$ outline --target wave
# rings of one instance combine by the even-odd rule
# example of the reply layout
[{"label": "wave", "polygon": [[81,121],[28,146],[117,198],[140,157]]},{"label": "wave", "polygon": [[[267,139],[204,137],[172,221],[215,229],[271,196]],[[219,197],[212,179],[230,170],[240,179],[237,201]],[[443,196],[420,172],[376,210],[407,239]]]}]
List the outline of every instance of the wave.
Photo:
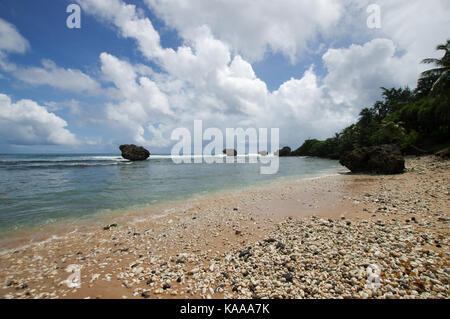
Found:
[{"label": "wave", "polygon": [[[117,162],[113,163],[105,163],[101,164],[99,163],[95,164],[95,163],[90,164],[84,163],[73,163],[61,164],[41,165],[43,164],[37,165],[23,165],[9,166],[3,167],[7,170],[15,170],[20,169],[18,170],[29,169],[53,169],[74,168],[78,168],[99,167],[108,166],[121,165],[125,165],[132,164],[132,162],[124,162],[122,163]],[[2,168],[1,164],[0,168]]]},{"label": "wave", "polygon": [[18,158],[4,159],[0,159],[0,164],[17,164],[24,163],[22,164],[33,163],[48,163],[63,162],[61,163],[68,162],[74,162],[105,161],[110,161],[129,162],[122,157],[116,156],[81,156],[79,157],[61,157],[39,158]]},{"label": "wave", "polygon": [[25,156],[23,157],[0,158],[0,168],[13,169],[28,169],[57,168],[80,167],[107,166],[122,164],[129,164],[133,163],[120,156],[46,156],[39,156],[33,157]]}]

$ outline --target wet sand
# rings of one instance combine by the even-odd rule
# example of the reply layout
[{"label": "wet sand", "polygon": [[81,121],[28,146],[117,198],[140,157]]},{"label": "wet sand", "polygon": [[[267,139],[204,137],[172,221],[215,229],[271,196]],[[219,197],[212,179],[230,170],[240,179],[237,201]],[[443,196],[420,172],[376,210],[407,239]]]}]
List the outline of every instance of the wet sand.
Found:
[{"label": "wet sand", "polygon": [[[345,174],[314,179],[280,181],[261,186],[208,195],[120,214],[116,212],[104,215],[95,222],[69,224],[62,228],[46,228],[45,232],[33,237],[42,244],[29,244],[30,237],[4,241],[1,248],[10,249],[0,256],[0,294],[5,298],[255,298],[391,298],[447,298],[449,293],[449,257],[448,236],[450,216],[449,201],[450,164],[432,157],[407,158],[407,172],[401,175],[385,176]],[[81,266],[81,288],[69,288],[64,281],[70,274],[65,269],[72,264]],[[374,263],[381,265],[381,287],[371,287],[367,275],[367,266]]]}]

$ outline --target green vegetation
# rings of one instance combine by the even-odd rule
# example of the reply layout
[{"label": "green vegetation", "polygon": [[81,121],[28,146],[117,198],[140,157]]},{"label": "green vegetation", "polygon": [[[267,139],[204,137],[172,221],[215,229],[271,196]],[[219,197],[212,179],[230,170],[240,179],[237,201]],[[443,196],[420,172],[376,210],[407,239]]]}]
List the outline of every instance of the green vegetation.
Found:
[{"label": "green vegetation", "polygon": [[363,146],[373,146],[385,144],[397,144],[405,154],[421,154],[434,152],[450,147],[449,125],[450,121],[450,40],[445,44],[440,45],[436,48],[445,52],[441,59],[425,59],[422,63],[433,63],[438,67],[424,72],[423,72],[417,84],[417,88],[413,91],[408,88],[382,88],[382,100],[375,102],[372,107],[363,109],[360,113],[358,122],[346,128],[331,138],[322,141],[314,139],[306,140],[303,145],[291,153],[292,156],[316,156],[336,159],[344,153]]}]

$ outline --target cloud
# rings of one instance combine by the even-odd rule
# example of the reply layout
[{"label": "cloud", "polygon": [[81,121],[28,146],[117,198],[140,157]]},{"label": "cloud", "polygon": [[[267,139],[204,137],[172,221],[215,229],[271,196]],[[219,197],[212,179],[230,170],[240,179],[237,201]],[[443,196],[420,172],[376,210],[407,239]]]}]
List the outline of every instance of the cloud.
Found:
[{"label": "cloud", "polygon": [[101,19],[110,23],[112,23],[119,28],[120,35],[126,38],[133,38],[137,39],[140,50],[150,58],[154,57],[160,54],[161,48],[159,44],[160,40],[159,34],[154,28],[150,20],[146,18],[137,10],[135,5],[127,5],[121,1],[111,0],[76,0],[81,5],[83,10],[97,16]]},{"label": "cloud", "polygon": [[384,0],[380,2],[382,18],[382,29],[383,33],[397,44],[400,50],[404,50],[407,55],[412,57],[413,67],[419,64],[422,59],[431,56],[439,56],[435,49],[438,44],[445,43],[450,37],[449,31],[450,27],[450,2],[445,0],[430,0],[426,1],[416,0],[400,0],[396,1]]},{"label": "cloud", "polygon": [[[284,123],[290,126],[295,133],[302,138],[313,137],[325,138],[330,136],[352,122],[358,115],[361,109],[369,106],[379,97],[380,87],[401,86],[404,82],[400,72],[408,67],[405,60],[396,56],[396,47],[390,39],[375,39],[362,45],[352,45],[348,48],[336,49],[330,49],[321,57],[327,70],[327,75],[320,81],[312,66],[300,79],[292,79],[286,82],[277,90],[271,94],[271,105],[286,114],[283,119]],[[274,114],[271,116],[281,118]]]},{"label": "cloud", "polygon": [[13,104],[10,97],[4,94],[0,94],[0,137],[2,142],[15,145],[31,145],[35,144],[42,145],[74,145],[78,143],[77,138],[67,128],[67,122],[54,114],[47,111],[45,107],[39,105],[35,102],[31,100],[21,100]]},{"label": "cloud", "polygon": [[106,53],[101,53],[100,58],[102,65],[102,71],[105,78],[114,83],[116,90],[114,94],[120,103],[109,103],[106,108],[106,114],[109,120],[123,128],[133,140],[139,143],[148,145],[150,143],[144,140],[144,136],[145,130],[143,126],[156,119],[162,120],[170,118],[173,114],[166,95],[160,91],[156,83],[147,77],[138,75],[132,65],[113,56]]},{"label": "cloud", "polygon": [[72,99],[60,102],[56,102],[52,101],[44,103],[47,110],[51,111],[52,112],[58,111],[64,109],[68,109],[70,114],[73,115],[81,115],[82,113],[82,109],[80,101],[73,99]]},{"label": "cloud", "polygon": [[149,7],[165,20],[167,25],[176,29],[184,39],[191,40],[191,33],[201,26],[206,25],[210,28],[214,36],[230,45],[236,53],[240,54],[251,61],[261,60],[268,50],[282,53],[294,61],[313,45],[317,45],[316,39],[318,35],[327,33],[329,29],[336,25],[343,13],[343,4],[337,1],[325,0],[316,1],[300,0],[280,0],[276,1],[266,0],[259,1],[221,0],[192,0],[188,1],[180,0],[145,0]]},{"label": "cloud", "polygon": [[0,18],[0,52],[2,51],[10,53],[25,53],[29,48],[29,44],[27,40],[19,33],[15,26]]},{"label": "cloud", "polygon": [[352,45],[348,48],[336,49],[329,49],[323,56],[323,60],[328,71],[328,73],[324,80],[325,85],[330,89],[330,93],[336,101],[344,102],[348,105],[354,105],[360,107],[372,103],[375,99],[379,97],[380,87],[382,86],[386,87],[401,86],[408,84],[408,80],[414,79],[414,87],[417,74],[415,69],[409,67],[409,60],[396,55],[397,50],[393,41],[388,39],[374,39],[362,45]]},{"label": "cloud", "polygon": [[383,38],[391,40],[396,48],[396,56],[401,58],[407,66],[398,72],[397,77],[401,77],[404,84],[414,88],[419,74],[428,67],[420,63],[426,57],[439,57],[440,53],[436,52],[435,47],[441,43],[445,43],[450,36],[448,32],[450,28],[450,2],[446,0],[431,0],[427,1],[417,0],[379,0],[374,3],[380,6],[381,29],[370,29],[365,26],[367,15],[365,9],[375,2],[371,0],[347,0],[346,12],[343,18],[345,20],[344,29],[337,27],[333,35],[344,34],[354,40],[353,34],[359,35],[358,39],[366,39],[358,43],[367,42],[375,38]]},{"label": "cloud", "polygon": [[[190,127],[194,119],[202,119],[206,125],[222,128],[240,126],[265,127],[280,127],[283,140],[294,145],[311,136],[325,137],[330,136],[352,122],[363,107],[370,105],[379,94],[379,87],[388,84],[396,85],[402,82],[397,77],[398,71],[405,67],[404,62],[395,56],[395,46],[392,41],[385,39],[375,39],[362,46],[354,45],[344,49],[330,49],[323,55],[323,61],[329,72],[321,84],[312,67],[299,79],[292,79],[286,82],[276,91],[269,92],[264,82],[257,78],[250,64],[238,56],[216,69],[212,68],[207,72],[202,72],[193,58],[189,67],[199,70],[193,77],[179,78],[180,70],[174,74],[154,76],[153,80],[143,77],[139,77],[132,65],[104,52],[101,57],[103,71],[115,84],[120,103],[109,105],[107,109],[109,118],[126,130],[135,142],[151,146],[166,146],[170,144],[170,131],[177,126]],[[146,90],[142,83],[150,82],[154,91]]]},{"label": "cloud", "polygon": [[42,61],[42,67],[25,67],[9,64],[4,68],[11,73],[18,79],[26,83],[33,85],[47,85],[58,89],[75,92],[97,94],[100,92],[101,88],[100,84],[95,80],[81,71],[76,69],[65,69],[57,66],[53,61],[46,59]]}]

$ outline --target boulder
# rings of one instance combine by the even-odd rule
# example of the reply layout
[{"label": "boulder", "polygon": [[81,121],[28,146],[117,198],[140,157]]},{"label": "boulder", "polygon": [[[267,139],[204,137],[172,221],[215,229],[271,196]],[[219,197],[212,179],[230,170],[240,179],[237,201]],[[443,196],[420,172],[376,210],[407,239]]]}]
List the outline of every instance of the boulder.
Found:
[{"label": "boulder", "polygon": [[122,157],[131,161],[142,161],[146,160],[150,156],[150,152],[144,148],[140,146],[132,145],[122,145],[121,144],[120,149],[122,153]]},{"label": "boulder", "polygon": [[280,150],[275,153],[276,156],[283,157],[291,156],[291,148],[286,146],[287,147],[284,147]]},{"label": "boulder", "polygon": [[223,155],[224,154],[227,156],[237,156],[237,151],[233,149],[224,149],[223,151]]},{"label": "boulder", "polygon": [[396,174],[403,173],[405,168],[405,162],[400,150],[396,145],[380,145],[382,146],[364,147],[358,148],[341,156],[339,162],[353,172],[361,172],[385,174]]}]

